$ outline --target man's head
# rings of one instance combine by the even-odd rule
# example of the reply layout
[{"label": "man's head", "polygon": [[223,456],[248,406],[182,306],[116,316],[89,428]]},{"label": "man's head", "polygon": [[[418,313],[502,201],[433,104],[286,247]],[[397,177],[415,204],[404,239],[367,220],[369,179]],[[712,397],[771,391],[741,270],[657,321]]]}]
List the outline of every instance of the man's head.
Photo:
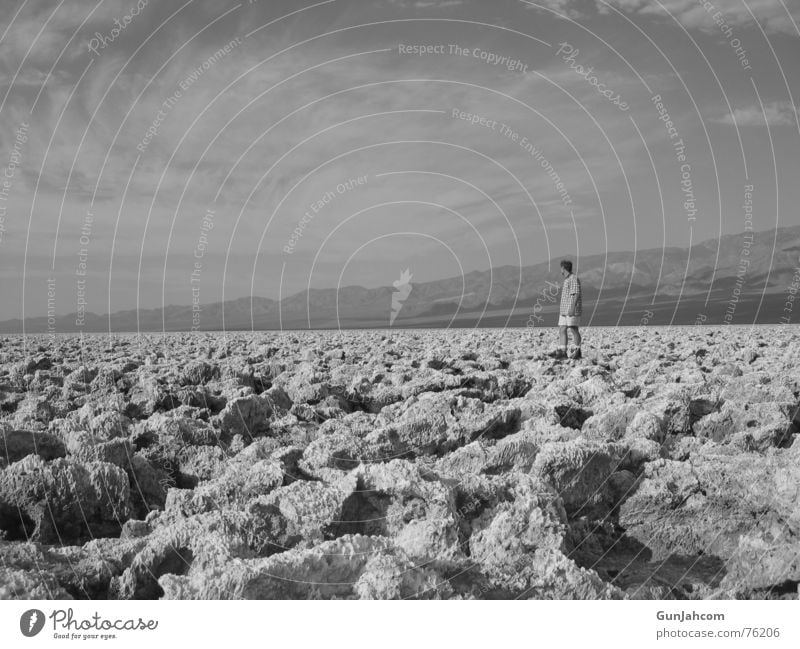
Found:
[{"label": "man's head", "polygon": [[567,260],[562,260],[560,263],[560,270],[562,277],[566,277],[572,273],[573,265],[571,261]]}]

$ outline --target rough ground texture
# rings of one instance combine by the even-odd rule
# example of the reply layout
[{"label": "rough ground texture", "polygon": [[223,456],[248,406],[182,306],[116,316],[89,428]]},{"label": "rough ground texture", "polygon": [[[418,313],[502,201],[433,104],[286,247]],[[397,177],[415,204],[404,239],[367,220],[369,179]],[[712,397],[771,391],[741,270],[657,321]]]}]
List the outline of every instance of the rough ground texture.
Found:
[{"label": "rough ground texture", "polygon": [[800,372],[800,344],[791,328],[586,329],[583,360],[553,360],[553,330],[376,331],[104,337],[4,338],[0,349],[0,598],[796,598],[800,579]]}]

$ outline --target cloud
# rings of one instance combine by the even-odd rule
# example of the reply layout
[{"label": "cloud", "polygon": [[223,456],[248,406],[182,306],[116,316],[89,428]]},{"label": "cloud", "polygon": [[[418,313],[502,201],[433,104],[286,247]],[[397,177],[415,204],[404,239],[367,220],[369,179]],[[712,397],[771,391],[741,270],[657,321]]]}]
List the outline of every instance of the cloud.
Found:
[{"label": "cloud", "polygon": [[466,3],[468,0],[388,0],[390,5],[400,7],[404,9],[423,9],[434,8],[439,9],[460,6]]},{"label": "cloud", "polygon": [[526,9],[537,10],[545,9],[546,13],[554,12],[562,17],[568,17],[574,19],[588,18],[594,9],[593,4],[595,0],[520,0]]},{"label": "cloud", "polygon": [[463,0],[434,0],[426,1],[422,0],[418,0],[412,4],[416,8],[426,8],[431,7],[444,8],[454,6],[459,6],[463,4]]},{"label": "cloud", "polygon": [[797,23],[800,19],[800,8],[793,2],[790,9],[784,0],[745,0],[737,2],[724,2],[720,0],[597,0],[598,10],[609,14],[609,5],[626,12],[642,15],[672,16],[689,29],[698,29],[709,32],[719,32],[723,23],[732,27],[755,28],[754,19],[760,23],[767,33],[783,33],[793,35],[800,35],[797,28]]},{"label": "cloud", "polygon": [[760,105],[749,106],[745,108],[738,108],[715,121],[724,124],[743,126],[777,126],[794,125],[796,109],[788,100],[765,105],[763,112]]},{"label": "cloud", "polygon": [[688,29],[696,29],[714,33],[719,32],[721,21],[733,28],[755,28],[754,17],[767,33],[776,34],[800,35],[798,28],[800,21],[800,7],[796,2],[788,3],[784,0],[745,0],[734,2],[722,0],[539,0],[535,1],[521,0],[528,9],[546,8],[576,19],[589,18],[596,14],[614,14],[613,9],[640,16],[650,16],[673,17]]},{"label": "cloud", "polygon": [[80,1],[64,3],[57,7],[51,2],[39,0],[25,4],[19,12],[8,10],[0,20],[0,34],[6,33],[0,44],[1,58],[0,69],[11,75],[24,60],[30,65],[49,68],[69,40],[73,38],[71,48],[66,51],[67,59],[86,53],[86,39],[78,36],[77,32],[82,29],[86,31],[98,29],[104,32],[112,29],[114,19],[122,19],[135,3],[130,0],[105,0],[101,3]]}]

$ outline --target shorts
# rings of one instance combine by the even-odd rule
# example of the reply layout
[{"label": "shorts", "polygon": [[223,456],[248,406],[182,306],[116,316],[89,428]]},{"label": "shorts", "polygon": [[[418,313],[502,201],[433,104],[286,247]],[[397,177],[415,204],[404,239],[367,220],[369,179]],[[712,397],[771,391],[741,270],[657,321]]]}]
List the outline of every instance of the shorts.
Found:
[{"label": "shorts", "polygon": [[581,316],[571,316],[560,315],[559,317],[558,326],[577,327],[581,326]]}]

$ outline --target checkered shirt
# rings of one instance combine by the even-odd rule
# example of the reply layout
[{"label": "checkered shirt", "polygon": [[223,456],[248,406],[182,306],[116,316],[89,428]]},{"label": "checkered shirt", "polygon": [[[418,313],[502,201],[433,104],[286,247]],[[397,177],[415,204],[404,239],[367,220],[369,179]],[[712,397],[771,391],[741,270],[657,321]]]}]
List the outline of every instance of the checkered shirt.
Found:
[{"label": "checkered shirt", "polygon": [[566,315],[570,312],[570,308],[574,305],[574,316],[578,316],[582,315],[582,294],[580,280],[575,274],[571,274],[563,281],[560,306],[560,315]]}]

